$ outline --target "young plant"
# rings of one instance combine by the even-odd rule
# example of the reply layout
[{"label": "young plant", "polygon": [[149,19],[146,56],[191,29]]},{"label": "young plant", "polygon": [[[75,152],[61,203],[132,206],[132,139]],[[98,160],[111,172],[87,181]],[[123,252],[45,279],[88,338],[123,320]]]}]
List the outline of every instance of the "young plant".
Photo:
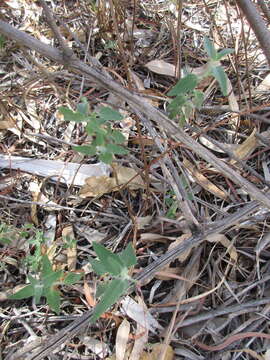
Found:
[{"label": "young plant", "polygon": [[81,274],[73,273],[64,273],[62,270],[56,271],[53,270],[52,265],[47,255],[42,256],[42,267],[41,271],[40,276],[36,278],[29,274],[28,277],[29,284],[14,294],[9,297],[9,299],[18,300],[33,297],[36,304],[40,302],[41,297],[45,297],[50,308],[58,314],[60,313],[60,303],[61,299],[60,294],[57,288],[60,285],[71,285],[79,281],[81,277]]},{"label": "young plant", "polygon": [[120,131],[112,128],[111,122],[122,120],[122,115],[117,111],[109,107],[101,107],[99,112],[95,112],[89,113],[89,106],[86,99],[82,97],[82,102],[77,107],[75,112],[65,107],[60,107],[59,111],[63,114],[66,121],[74,121],[78,123],[86,122],[85,130],[91,136],[92,140],[91,144],[87,144],[80,146],[73,146],[74,150],[92,156],[97,155],[101,161],[108,164],[112,162],[115,154],[120,155],[124,155],[129,152],[120,145],[125,142],[125,138]]},{"label": "young plant", "polygon": [[6,245],[11,244],[10,234],[12,231],[12,227],[8,225],[5,223],[1,223],[0,226],[0,243],[3,243],[1,244]]},{"label": "young plant", "polygon": [[113,253],[100,244],[93,242],[93,248],[99,259],[97,260],[90,258],[89,260],[93,269],[98,275],[102,276],[106,275],[110,277],[110,279],[105,281],[103,284],[98,286],[97,293],[97,297],[101,297],[99,303],[95,306],[90,322],[93,323],[117,301],[126,291],[134,280],[131,279],[129,275],[129,268],[135,265],[137,261],[134,249],[130,243],[123,251],[118,254]]},{"label": "young plant", "polygon": [[175,97],[171,102],[168,107],[170,118],[179,118],[179,124],[183,126],[193,110],[201,108],[204,98],[203,92],[196,90],[198,83],[204,78],[210,76],[215,77],[219,84],[221,91],[224,96],[227,96],[227,76],[222,66],[220,66],[220,60],[225,56],[233,52],[233,49],[224,49],[218,52],[216,50],[212,42],[206,36],[204,39],[204,46],[209,58],[205,71],[200,76],[190,73],[187,74],[177,82],[177,84],[168,92],[168,96],[173,96]]}]

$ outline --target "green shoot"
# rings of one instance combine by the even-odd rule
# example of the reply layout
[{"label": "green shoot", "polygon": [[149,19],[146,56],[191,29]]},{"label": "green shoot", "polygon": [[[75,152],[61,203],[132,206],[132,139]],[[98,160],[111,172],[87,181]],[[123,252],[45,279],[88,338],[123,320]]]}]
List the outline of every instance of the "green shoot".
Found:
[{"label": "green shoot", "polygon": [[234,49],[224,49],[218,52],[217,52],[212,41],[211,41],[205,36],[204,43],[205,50],[209,58],[207,65],[203,74],[199,76],[194,74],[189,73],[179,80],[175,86],[167,94],[175,97],[168,106],[169,114],[170,118],[174,119],[177,118],[181,127],[184,125],[194,109],[198,109],[202,106],[204,99],[204,94],[200,91],[196,90],[196,87],[202,79],[208,76],[213,76],[219,84],[221,91],[224,96],[228,96],[227,81],[228,81],[227,76],[222,66],[220,66],[220,60],[227,55],[232,53]]},{"label": "green shoot", "polygon": [[130,267],[136,265],[136,256],[131,244],[128,245],[123,251],[118,254],[113,253],[100,244],[94,242],[93,247],[99,259],[99,260],[90,258],[89,260],[94,270],[97,274],[102,276],[108,274],[112,278],[98,287],[97,295],[101,298],[99,302],[95,307],[89,322],[93,323],[105,312],[126,292],[133,280],[129,277],[128,273]]},{"label": "green shoot", "polygon": [[112,128],[111,122],[119,121],[122,119],[122,115],[117,111],[109,107],[101,107],[98,112],[89,113],[89,106],[86,99],[84,97],[81,103],[79,103],[75,112],[65,107],[60,107],[59,111],[63,114],[66,121],[74,121],[79,123],[84,122],[86,123],[85,129],[89,136],[93,139],[91,143],[73,147],[73,149],[84,154],[91,156],[97,155],[100,161],[110,164],[113,160],[115,155],[124,155],[128,153],[128,151],[120,145],[125,142],[125,138],[120,131]]}]

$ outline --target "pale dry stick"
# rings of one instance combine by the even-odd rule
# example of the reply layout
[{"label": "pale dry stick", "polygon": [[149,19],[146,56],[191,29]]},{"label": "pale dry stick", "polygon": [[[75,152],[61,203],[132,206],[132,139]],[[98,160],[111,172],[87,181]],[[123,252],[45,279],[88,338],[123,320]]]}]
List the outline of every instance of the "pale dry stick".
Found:
[{"label": "pale dry stick", "polygon": [[220,316],[231,314],[236,317],[238,312],[242,314],[258,311],[258,306],[262,306],[270,303],[270,298],[268,297],[258,300],[253,300],[246,303],[229,306],[223,306],[215,310],[211,309],[211,311],[206,311],[194,316],[192,316],[185,320],[177,327],[182,328],[192,325],[198,324],[200,323],[204,324],[207,320],[213,319]]},{"label": "pale dry stick", "polygon": [[23,45],[35,50],[41,54],[55,61],[68,66],[72,70],[81,74],[87,75],[98,84],[111,91],[122,99],[129,103],[130,107],[142,113],[147,117],[155,122],[169,134],[173,138],[182,143],[193,151],[219,171],[225,176],[229,178],[236,184],[237,184],[253,197],[263,203],[266,207],[270,208],[270,198],[247,180],[240,175],[229,166],[218,158],[188,135],[169,118],[144,100],[143,98],[128,90],[116,82],[104,76],[101,71],[87,65],[79,60],[72,57],[69,59],[64,59],[60,52],[54,48],[40,41],[0,20],[0,31],[3,35],[16,41]]}]

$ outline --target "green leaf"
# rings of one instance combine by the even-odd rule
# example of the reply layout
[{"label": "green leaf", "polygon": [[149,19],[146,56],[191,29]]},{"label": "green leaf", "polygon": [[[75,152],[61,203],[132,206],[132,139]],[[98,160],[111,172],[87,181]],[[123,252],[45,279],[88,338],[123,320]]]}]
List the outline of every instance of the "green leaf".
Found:
[{"label": "green leaf", "polygon": [[100,161],[104,162],[106,164],[111,164],[113,160],[113,156],[112,154],[107,152],[104,152],[100,154],[99,157]]},{"label": "green leaf", "polygon": [[200,91],[196,90],[194,90],[194,97],[193,102],[194,106],[198,109],[200,109],[203,103],[204,99],[204,93]]},{"label": "green leaf", "polygon": [[103,294],[100,301],[95,307],[93,311],[93,313],[90,319],[90,323],[93,323],[117,301],[125,292],[128,289],[129,285],[129,281],[127,280],[114,279],[107,285],[106,289]]},{"label": "green leaf", "polygon": [[223,49],[217,53],[216,60],[218,61],[222,59],[224,57],[229,54],[234,53],[234,49],[224,48],[226,49]]},{"label": "green leaf", "polygon": [[82,275],[82,274],[71,272],[69,272],[65,277],[63,281],[63,284],[67,285],[71,285],[78,282],[81,279]]},{"label": "green leaf", "polygon": [[98,132],[103,134],[105,137],[107,133],[103,128],[102,130],[101,125],[98,120],[99,119],[93,118],[87,123],[86,128],[86,130],[89,135],[92,135]]},{"label": "green leaf", "polygon": [[11,244],[11,240],[5,237],[0,237],[0,242],[4,244]]},{"label": "green leaf", "polygon": [[96,292],[96,298],[100,298],[104,293],[106,291],[107,287],[110,283],[111,282],[105,281],[107,282],[102,282],[97,285]]},{"label": "green leaf", "polygon": [[80,113],[85,115],[86,117],[89,113],[89,105],[86,98],[84,97],[82,97],[81,101],[82,102],[77,105],[77,111]]},{"label": "green leaf", "polygon": [[34,300],[37,305],[39,303],[44,291],[44,287],[42,283],[40,282],[35,285],[34,286]]},{"label": "green leaf", "polygon": [[[103,266],[98,268],[98,271],[105,271],[114,276],[116,276],[120,275],[123,269],[126,268],[125,263],[121,260],[121,255],[117,254],[115,254],[111,251],[107,249],[102,245],[98,243],[94,242],[93,243],[93,247],[95,251],[95,252],[99,258],[102,265]],[[96,263],[94,263],[94,266],[96,266]]]},{"label": "green leaf", "polygon": [[103,134],[99,133],[98,132],[94,141],[92,143],[93,146],[104,146],[105,144],[105,138]]},{"label": "green leaf", "polygon": [[28,285],[27,285],[23,288],[14,294],[10,296],[9,295],[9,299],[15,300],[19,300],[31,297],[34,295],[34,287],[30,284]]},{"label": "green leaf", "polygon": [[204,37],[204,47],[210,59],[216,61],[217,59],[217,52],[212,41],[207,37]]},{"label": "green leaf", "polygon": [[114,144],[107,144],[106,146],[107,152],[112,152],[110,153],[122,155],[129,153],[127,152],[129,151],[121,146]]},{"label": "green leaf", "polygon": [[199,80],[197,76],[193,74],[188,74],[177,82],[177,84],[169,91],[167,95],[170,96],[176,96],[181,94],[185,94],[189,92],[194,90],[198,83],[198,79]]},{"label": "green leaf", "polygon": [[5,44],[6,39],[5,38],[3,35],[0,35],[0,49],[3,49]]},{"label": "green leaf", "polygon": [[52,265],[47,255],[44,255],[42,261],[42,269],[41,276],[44,289],[46,289],[50,287],[56,283],[62,276],[63,275],[63,271],[61,270],[55,272],[52,268]]},{"label": "green leaf", "polygon": [[131,243],[129,243],[125,249],[118,255],[121,256],[121,260],[123,261],[127,268],[128,268],[136,264],[137,262],[136,256],[135,252]]},{"label": "green leaf", "polygon": [[180,95],[171,101],[172,102],[168,105],[168,109],[170,118],[175,118],[180,114],[181,110],[181,108],[185,105],[187,101],[187,97],[184,95]]},{"label": "green leaf", "polygon": [[44,277],[51,274],[53,272],[52,265],[47,255],[44,255],[42,259],[42,276]]},{"label": "green leaf", "polygon": [[119,255],[115,254],[99,243],[93,242],[93,246],[94,250],[101,262],[103,267],[106,271],[107,272],[113,275],[119,275],[121,271],[121,269],[125,267],[125,265],[122,261]]},{"label": "green leaf", "polygon": [[104,246],[94,241],[93,242],[93,248],[100,261],[106,264],[107,261],[110,256],[115,255],[112,251],[109,250]]},{"label": "green leaf", "polygon": [[47,300],[47,302],[51,309],[57,313],[58,315],[60,312],[60,296],[58,292],[51,288],[47,290],[45,294],[44,294]]},{"label": "green leaf", "polygon": [[59,110],[60,113],[64,115],[64,116],[65,121],[72,121],[79,122],[83,122],[87,120],[87,116],[79,112],[74,112],[71,110],[65,107],[60,107]]},{"label": "green leaf", "polygon": [[89,145],[81,145],[79,146],[72,146],[72,147],[74,150],[87,155],[92,156],[96,155],[97,154],[97,150],[95,146]]},{"label": "green leaf", "polygon": [[223,68],[224,67],[218,66],[214,66],[210,68],[213,75],[218,82],[220,86],[222,92],[224,96],[227,96],[227,76]]},{"label": "green leaf", "polygon": [[101,107],[99,112],[99,116],[106,121],[119,121],[123,119],[123,116],[117,111],[109,107]]},{"label": "green leaf", "polygon": [[46,275],[46,276],[42,278],[42,283],[43,281],[44,287],[45,289],[50,287],[60,280],[60,279],[63,275],[63,271],[61,270],[58,271],[50,273],[52,274]]},{"label": "green leaf", "polygon": [[93,259],[90,257],[88,258],[91,265],[95,273],[102,276],[103,275],[108,272],[108,271],[104,265],[104,264],[97,260]]},{"label": "green leaf", "polygon": [[126,141],[126,140],[124,136],[121,132],[117,130],[113,130],[111,136],[113,139],[115,143],[120,144],[121,144]]}]

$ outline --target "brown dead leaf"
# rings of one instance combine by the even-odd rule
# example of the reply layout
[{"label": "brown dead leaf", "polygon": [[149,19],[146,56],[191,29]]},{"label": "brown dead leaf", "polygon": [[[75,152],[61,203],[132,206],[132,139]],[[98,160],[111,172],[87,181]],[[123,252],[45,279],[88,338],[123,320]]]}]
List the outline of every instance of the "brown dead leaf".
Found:
[{"label": "brown dead leaf", "polygon": [[[233,151],[233,153],[238,159],[242,160],[249,156],[256,148],[259,144],[259,142],[256,136],[255,137],[256,131],[256,129],[254,129],[250,136],[241,144]],[[235,164],[237,163],[236,160],[232,159],[230,160],[230,164]]]},{"label": "brown dead leaf", "polygon": [[153,60],[144,65],[146,68],[151,71],[158,74],[163,75],[175,77],[176,74],[175,69],[175,65],[169,63],[164,61],[165,60]]},{"label": "brown dead leaf", "polygon": [[205,190],[222,199],[225,200],[227,199],[228,195],[224,190],[222,190],[215,185],[210,181],[202,174],[200,172],[194,165],[185,158],[184,159],[183,163],[185,167],[190,173],[194,178],[197,183],[202,186]]},{"label": "brown dead leaf", "polygon": [[105,176],[93,176],[86,179],[85,184],[81,189],[79,194],[81,198],[83,198],[101,196],[106,193],[108,193],[112,191],[116,184],[114,179],[104,175]]},{"label": "brown dead leaf", "polygon": [[237,262],[238,257],[236,248],[235,247],[229,239],[223,234],[211,234],[206,237],[206,240],[210,242],[219,242],[226,248],[227,248],[230,255],[230,257],[233,262]]},{"label": "brown dead leaf", "polygon": [[106,193],[109,193],[115,191],[119,191],[119,187],[126,186],[131,190],[135,190],[146,187],[143,180],[137,173],[134,169],[117,165],[114,165],[114,170],[113,177],[104,176],[94,177],[90,177],[86,179],[86,184],[82,188],[80,192],[80,197],[84,198],[91,197],[101,196]]}]

